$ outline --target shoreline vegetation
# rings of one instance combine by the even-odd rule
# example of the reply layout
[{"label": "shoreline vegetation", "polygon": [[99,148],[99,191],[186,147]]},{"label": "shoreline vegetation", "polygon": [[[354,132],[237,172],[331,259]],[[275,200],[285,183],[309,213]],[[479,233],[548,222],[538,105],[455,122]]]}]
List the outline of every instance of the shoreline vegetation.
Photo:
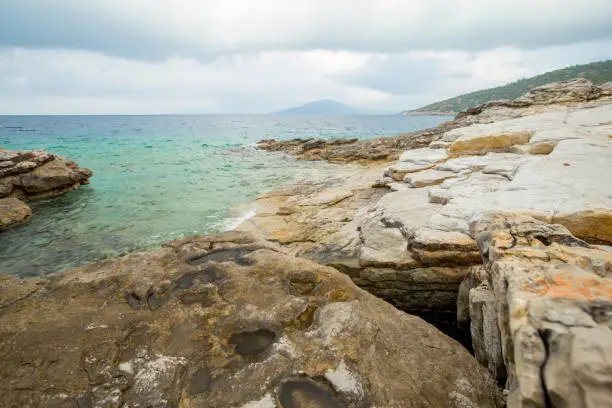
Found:
[{"label": "shoreline vegetation", "polygon": [[119,406],[224,406],[295,407],[305,401],[316,407],[404,407],[409,400],[416,406],[455,407],[520,407],[558,405],[575,407],[606,406],[612,399],[612,334],[608,317],[612,312],[612,203],[609,199],[610,185],[600,174],[612,174],[612,83],[595,85],[584,78],[538,86],[515,100],[489,102],[458,114],[455,119],[433,128],[375,140],[327,139],[262,140],[257,148],[289,154],[303,160],[324,160],[353,166],[319,181],[306,181],[268,191],[246,209],[254,216],[244,219],[233,231],[173,241],[155,251],[131,254],[44,277],[23,280],[0,273],[0,340],[3,365],[0,395],[9,404],[98,406],[112,400]]}]

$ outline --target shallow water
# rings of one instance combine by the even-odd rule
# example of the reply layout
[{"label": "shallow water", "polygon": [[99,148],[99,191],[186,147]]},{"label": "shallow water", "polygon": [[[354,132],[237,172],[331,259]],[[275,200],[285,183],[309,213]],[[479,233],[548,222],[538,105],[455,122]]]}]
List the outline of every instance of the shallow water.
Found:
[{"label": "shallow water", "polygon": [[436,116],[408,116],[292,117],[270,116],[0,116],[0,147],[11,149],[45,149],[55,154],[65,156],[94,171],[91,184],[61,197],[31,202],[34,215],[30,224],[0,233],[0,272],[29,276],[39,275],[82,265],[96,260],[120,255],[130,251],[154,248],[172,239],[216,231],[229,225],[226,220],[228,209],[252,200],[260,194],[277,186],[301,179],[323,177],[338,167],[327,163],[299,161],[281,154],[256,151],[251,146],[258,140],[269,138],[285,139],[315,137],[357,137],[362,139],[396,134],[433,126],[449,118]]}]

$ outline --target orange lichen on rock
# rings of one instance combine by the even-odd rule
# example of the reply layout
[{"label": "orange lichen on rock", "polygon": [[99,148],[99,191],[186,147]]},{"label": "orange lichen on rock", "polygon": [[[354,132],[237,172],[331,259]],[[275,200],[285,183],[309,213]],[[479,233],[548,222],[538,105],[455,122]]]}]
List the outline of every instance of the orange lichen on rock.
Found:
[{"label": "orange lichen on rock", "polygon": [[539,296],[551,298],[561,298],[579,300],[592,300],[599,299],[612,300],[612,282],[594,277],[590,278],[572,276],[568,274],[547,277],[538,279],[531,283],[526,285],[523,289]]}]

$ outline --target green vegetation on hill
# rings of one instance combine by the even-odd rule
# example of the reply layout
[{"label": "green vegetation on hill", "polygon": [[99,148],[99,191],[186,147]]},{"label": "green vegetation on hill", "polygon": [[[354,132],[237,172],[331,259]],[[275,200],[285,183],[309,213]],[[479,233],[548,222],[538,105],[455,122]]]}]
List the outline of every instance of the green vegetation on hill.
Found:
[{"label": "green vegetation on hill", "polygon": [[554,82],[582,77],[591,81],[595,84],[599,84],[612,81],[612,60],[610,60],[582,65],[577,65],[553,71],[529,78],[519,80],[504,86],[473,92],[428,105],[410,112],[445,112],[449,111],[458,112],[463,111],[474,106],[494,100],[507,99],[515,99],[526,93],[532,88]]}]

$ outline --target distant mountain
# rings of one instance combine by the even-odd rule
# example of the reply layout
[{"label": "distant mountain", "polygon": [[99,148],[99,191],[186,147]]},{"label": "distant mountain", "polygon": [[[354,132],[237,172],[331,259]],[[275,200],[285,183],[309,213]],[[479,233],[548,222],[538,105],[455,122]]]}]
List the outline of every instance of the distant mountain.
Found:
[{"label": "distant mountain", "polygon": [[287,109],[276,112],[273,114],[288,115],[351,115],[368,113],[361,110],[336,101],[325,99],[327,100],[320,100],[308,103],[300,106]]},{"label": "distant mountain", "polygon": [[607,82],[612,81],[612,60],[606,60],[608,61],[596,62],[584,65],[577,65],[558,70],[553,71],[529,78],[519,80],[504,86],[473,92],[438,102],[410,111],[403,112],[405,115],[416,114],[422,114],[438,112],[456,113],[467,109],[493,100],[508,99],[515,99],[521,96],[527,92],[532,88],[554,82],[578,78],[585,78],[597,85]]}]

